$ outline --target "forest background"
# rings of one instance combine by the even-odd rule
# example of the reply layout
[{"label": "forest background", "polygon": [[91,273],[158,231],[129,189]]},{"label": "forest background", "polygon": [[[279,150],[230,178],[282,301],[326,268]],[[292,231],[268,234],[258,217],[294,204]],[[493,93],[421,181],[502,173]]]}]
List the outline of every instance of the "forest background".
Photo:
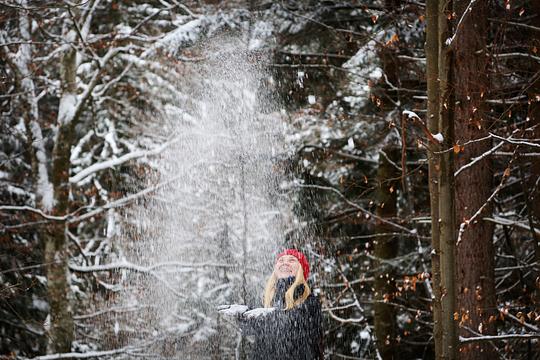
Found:
[{"label": "forest background", "polygon": [[[312,261],[313,289],[322,302],[325,319],[325,356],[330,359],[495,359],[532,359],[540,357],[540,2],[507,0],[261,1],[94,0],[76,1],[1,0],[0,5],[0,108],[2,117],[0,155],[0,356],[7,359],[113,358],[212,359],[245,358],[250,346],[234,325],[216,314],[215,306],[239,301],[256,307],[261,286],[275,252],[282,246],[300,247]],[[207,135],[218,130],[198,125],[201,108],[232,123],[232,140],[201,141],[186,137],[200,129]],[[265,152],[272,148],[269,131],[282,140],[275,154]],[[214,61],[209,54],[226,49],[229,54]],[[252,205],[264,197],[274,205]],[[181,198],[186,209],[171,211]],[[174,178],[174,171],[198,164]],[[254,119],[249,126],[235,118]],[[261,106],[255,98],[272,99]],[[193,187],[176,187],[178,180]],[[253,125],[279,122],[280,126]],[[203,152],[187,156],[195,148]],[[237,157],[237,142],[243,146]]]}]

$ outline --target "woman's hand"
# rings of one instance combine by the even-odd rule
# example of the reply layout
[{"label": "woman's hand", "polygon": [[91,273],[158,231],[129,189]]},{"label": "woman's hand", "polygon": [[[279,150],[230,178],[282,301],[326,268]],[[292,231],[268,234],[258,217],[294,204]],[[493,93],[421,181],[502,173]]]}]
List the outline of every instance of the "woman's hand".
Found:
[{"label": "woman's hand", "polygon": [[218,312],[225,315],[230,316],[238,316],[242,315],[247,312],[249,308],[247,306],[243,305],[235,304],[231,304],[233,305],[221,305],[217,307]]}]

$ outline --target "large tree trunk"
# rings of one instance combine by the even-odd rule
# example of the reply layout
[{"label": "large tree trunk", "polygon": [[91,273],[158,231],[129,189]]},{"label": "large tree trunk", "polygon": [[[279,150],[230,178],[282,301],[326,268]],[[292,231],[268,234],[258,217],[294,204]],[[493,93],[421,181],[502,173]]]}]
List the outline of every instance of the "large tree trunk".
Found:
[{"label": "large tree trunk", "polygon": [[[536,222],[536,224],[540,224],[540,186],[537,182],[540,177],[540,157],[531,157],[530,178],[526,185],[528,190],[527,192],[528,198],[527,205],[531,216],[531,220]],[[529,135],[533,138],[540,139],[540,77],[536,76],[534,83],[530,87],[528,91],[529,106],[528,110],[529,126],[535,126],[533,133]],[[535,287],[533,301],[536,305],[536,312],[540,314],[540,236],[536,235],[535,231],[539,229],[537,225],[536,229],[532,229],[532,234],[534,243],[536,266],[534,267],[533,276]],[[537,15],[532,20],[532,25],[540,29],[540,2],[536,2],[531,3],[532,13]],[[530,46],[540,48],[540,30],[533,30],[529,30],[531,42]],[[540,64],[537,62],[533,62],[532,75],[537,75],[540,70]],[[528,147],[527,151],[535,151]]]},{"label": "large tree trunk", "polygon": [[[442,330],[441,315],[440,261],[440,246],[439,221],[439,202],[438,183],[439,169],[438,158],[433,152],[440,150],[440,147],[433,144],[431,149],[428,153],[429,175],[430,208],[431,222],[431,236],[432,254],[431,258],[433,290],[432,309],[434,324],[433,334],[435,351],[436,355],[441,352]],[[428,129],[431,133],[435,134],[439,132],[438,122],[439,116],[439,103],[438,44],[438,0],[427,0],[426,5],[426,41],[425,45],[426,61],[426,74],[428,101],[427,105],[427,123]]]},{"label": "large tree trunk", "polygon": [[[374,319],[375,333],[377,341],[377,347],[382,359],[398,359],[396,336],[395,306],[387,304],[394,300],[396,268],[387,261],[396,257],[398,250],[398,239],[394,236],[378,236],[374,245],[374,254],[377,258],[377,272],[374,283],[375,291]],[[377,193],[377,203],[376,214],[382,218],[392,218],[397,216],[397,190],[399,173],[395,167],[384,155],[380,153],[377,177],[378,186]],[[391,233],[394,229],[386,223],[378,222],[376,226],[376,233],[380,234]],[[396,148],[386,147],[384,151],[393,163],[397,162],[399,158]]]},{"label": "large tree trunk", "polygon": [[[529,181],[526,183],[528,200],[527,204],[531,219],[532,233],[534,243],[535,259],[536,264],[533,270],[534,287],[533,302],[536,306],[536,312],[540,314],[540,237],[538,233],[540,221],[540,185],[538,181],[540,178],[540,156],[531,158],[530,176]],[[537,99],[533,106],[532,100],[528,116],[532,119],[534,116],[534,123],[536,127],[533,135],[535,139],[540,139],[540,103]],[[537,80],[532,88],[536,91],[534,98],[540,96],[540,80]],[[530,99],[533,96],[529,95]]]},{"label": "large tree trunk", "polygon": [[[455,245],[456,237],[455,218],[454,177],[453,152],[445,152],[440,155],[439,194],[440,270],[440,300],[441,304],[440,315],[442,329],[440,350],[436,355],[438,359],[452,360],[457,358],[458,342],[456,324],[454,320],[456,291],[455,290]],[[439,119],[439,130],[444,138],[443,149],[451,148],[454,143],[454,100],[452,80],[453,60],[453,53],[445,41],[450,37],[451,29],[447,15],[452,13],[451,2],[440,1],[439,5],[438,18],[438,36],[439,50],[438,65],[440,86]]]},{"label": "large tree trunk", "polygon": [[[484,334],[495,334],[494,324],[487,319],[494,314],[496,307],[494,275],[493,223],[479,219],[469,224],[468,220],[485,204],[492,191],[492,180],[491,161],[487,157],[461,173],[456,178],[456,215],[459,223],[467,225],[462,225],[460,239],[457,249],[457,258],[458,312],[461,326],[460,335],[466,337],[474,335],[467,327],[474,331]],[[463,17],[454,42],[455,58],[455,137],[457,142],[462,143],[486,136],[489,127],[486,115],[483,95],[488,89],[486,46],[488,1],[478,0],[465,12],[470,0],[454,0],[454,7],[458,19]],[[479,342],[461,347],[460,359],[487,359],[497,356],[493,347],[488,343]],[[465,146],[457,157],[457,169],[491,149],[492,144],[488,141],[478,141]],[[488,204],[482,215],[489,216],[492,210]]]},{"label": "large tree trunk", "polygon": [[[45,237],[45,262],[49,265],[47,269],[48,293],[50,308],[50,324],[48,353],[70,352],[73,339],[73,316],[70,302],[69,273],[67,262],[68,258],[65,222],[56,222],[48,227]],[[54,198],[55,202],[54,213],[59,216],[66,215],[69,210],[69,194],[70,188],[69,177],[71,148],[74,142],[74,126],[78,114],[74,112],[76,101],[76,51],[71,48],[64,53],[62,63],[62,96],[60,100],[57,125],[58,129],[58,134],[53,151],[52,181],[54,190]],[[70,30],[68,34],[68,39],[75,40],[74,31]]]}]

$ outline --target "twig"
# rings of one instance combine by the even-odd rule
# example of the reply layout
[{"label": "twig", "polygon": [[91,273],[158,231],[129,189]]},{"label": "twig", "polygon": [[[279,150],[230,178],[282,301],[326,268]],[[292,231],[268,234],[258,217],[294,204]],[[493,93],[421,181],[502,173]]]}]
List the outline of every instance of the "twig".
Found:
[{"label": "twig", "polygon": [[340,191],[332,187],[316,185],[311,185],[299,184],[294,186],[309,188],[314,188],[323,190],[327,190],[336,193],[340,197],[348,204],[354,208],[367,215],[375,219],[393,227],[400,230],[407,232],[408,234],[412,234],[416,235],[416,230],[412,230],[383,218],[378,216],[346,198]]},{"label": "twig", "polygon": [[[540,334],[540,328],[531,324],[522,321],[518,318],[512,314],[508,312],[503,312],[504,317],[507,317],[517,322],[528,329]],[[499,309],[500,312],[503,309]]]},{"label": "twig", "polygon": [[472,7],[476,1],[477,0],[471,0],[462,15],[457,25],[456,24],[456,29],[454,33],[450,39],[449,37],[446,41],[446,45],[451,47],[460,29],[463,22],[468,14],[472,12]]},{"label": "twig", "polygon": [[67,220],[68,223],[76,223],[90,218],[98,215],[104,211],[109,209],[121,207],[126,205],[138,199],[174,182],[181,179],[180,175],[169,180],[151,187],[144,189],[139,192],[119,199],[106,204],[94,210],[84,214],[78,217],[74,217]]},{"label": "twig", "polygon": [[50,220],[59,221],[65,221],[72,215],[70,214],[62,216],[55,216],[44,213],[42,210],[28,206],[19,206],[5,205],[1,205],[0,208],[0,212],[1,210],[8,211],[27,211],[35,213],[46,219]]},{"label": "twig", "polygon": [[[495,190],[490,196],[471,218],[466,220],[461,223],[459,227],[458,238],[456,244],[457,247],[461,243],[463,234],[468,226],[471,222],[475,222],[476,218],[480,216],[483,211],[487,206],[495,197],[502,188],[504,184],[507,177],[503,175],[500,183]],[[514,160],[512,159],[510,163]]]},{"label": "twig", "polygon": [[473,165],[489,156],[497,150],[504,145],[504,142],[500,142],[499,144],[487,151],[481,155],[475,158],[470,162],[466,164],[459,169],[454,173],[454,177],[456,177],[462,172],[468,168],[472,167]]},{"label": "twig", "polygon": [[124,261],[124,262],[115,263],[103,265],[87,266],[81,266],[73,264],[68,264],[68,266],[72,271],[84,273],[101,272],[107,271],[122,270],[127,270],[131,271],[145,274],[149,275],[153,277],[164,285],[167,289],[180,298],[186,299],[186,296],[182,294],[177,291],[164,279],[149,268]]},{"label": "twig", "polygon": [[525,24],[509,21],[499,19],[495,18],[488,18],[488,20],[494,22],[498,22],[504,24],[512,25],[525,28],[531,30],[540,32],[540,27],[530,26],[532,25]]},{"label": "twig", "polygon": [[[483,218],[482,220],[487,221],[489,221],[499,225],[508,226],[513,226],[522,229],[530,231],[531,230],[529,226],[525,223],[504,218],[496,216],[492,218],[488,217]],[[540,234],[540,229],[536,229],[537,234]]]}]

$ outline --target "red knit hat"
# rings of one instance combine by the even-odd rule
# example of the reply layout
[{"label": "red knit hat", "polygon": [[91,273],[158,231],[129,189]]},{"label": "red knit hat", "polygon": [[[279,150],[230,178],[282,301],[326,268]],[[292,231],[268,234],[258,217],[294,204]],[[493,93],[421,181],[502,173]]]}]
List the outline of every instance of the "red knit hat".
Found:
[{"label": "red knit hat", "polygon": [[302,267],[304,275],[304,278],[307,279],[309,274],[310,270],[309,264],[305,255],[301,252],[295,249],[287,249],[282,252],[278,254],[276,260],[285,255],[289,255],[293,256],[298,259],[299,262]]}]

